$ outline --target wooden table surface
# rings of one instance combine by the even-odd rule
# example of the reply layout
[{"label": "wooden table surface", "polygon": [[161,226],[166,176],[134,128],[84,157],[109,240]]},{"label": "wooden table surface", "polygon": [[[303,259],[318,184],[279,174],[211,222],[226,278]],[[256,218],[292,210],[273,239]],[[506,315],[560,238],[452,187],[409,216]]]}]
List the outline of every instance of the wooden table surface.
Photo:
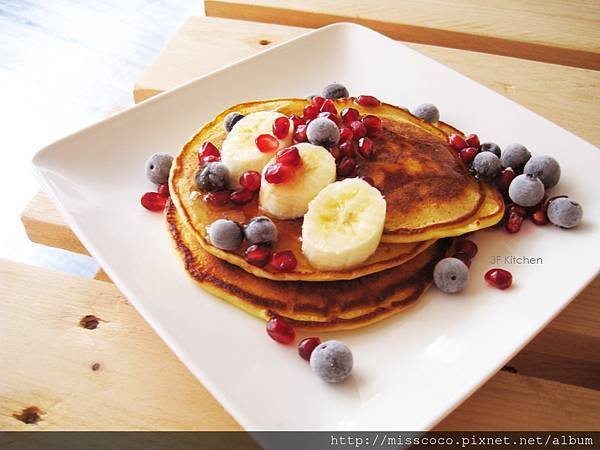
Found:
[{"label": "wooden table surface", "polygon": [[[0,429],[46,429],[208,430],[239,429],[238,425],[166,347],[110,281],[100,274],[105,281],[88,280],[1,260],[0,265],[0,361],[6,361],[0,381]],[[600,429],[600,277],[587,287],[578,298],[504,368],[437,426],[438,430]],[[534,110],[596,144],[600,143],[600,131],[595,121],[582,122],[581,116],[593,117],[600,88],[600,75],[596,71],[418,44],[416,48]],[[140,80],[133,94],[140,100],[305,31],[299,28],[209,18],[191,17]],[[30,238],[36,242],[84,253],[85,249],[42,193],[37,194],[22,217]]]}]

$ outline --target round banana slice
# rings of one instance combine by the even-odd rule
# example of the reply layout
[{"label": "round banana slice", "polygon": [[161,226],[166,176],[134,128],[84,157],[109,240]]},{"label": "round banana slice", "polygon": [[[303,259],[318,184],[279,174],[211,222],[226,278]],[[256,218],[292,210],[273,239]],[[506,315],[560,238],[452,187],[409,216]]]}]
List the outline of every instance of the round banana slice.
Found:
[{"label": "round banana slice", "polygon": [[313,267],[323,270],[335,270],[351,268],[365,261],[378,247],[382,233],[386,215],[386,203],[380,192],[360,178],[349,178],[326,186],[310,203],[302,225],[302,250]]},{"label": "round banana slice", "polygon": [[[259,205],[267,214],[278,219],[291,219],[301,217],[307,212],[309,203],[322,189],[336,180],[336,167],[334,158],[325,148],[307,143],[300,143],[293,146],[298,149],[302,162],[290,180],[279,184],[272,184],[266,181],[263,173],[259,197]],[[270,162],[275,162],[274,158]]]},{"label": "round banana slice", "polygon": [[287,147],[291,145],[294,128],[293,122],[290,121],[290,128],[287,136],[282,139],[278,139],[279,145],[277,149],[272,152],[264,153],[258,149],[255,140],[261,134],[273,134],[272,126],[274,121],[279,117],[286,117],[277,111],[261,111],[249,114],[238,121],[223,142],[221,149],[221,159],[230,171],[229,187],[236,189],[240,187],[239,178],[245,171],[252,170],[260,172],[276,151]]}]

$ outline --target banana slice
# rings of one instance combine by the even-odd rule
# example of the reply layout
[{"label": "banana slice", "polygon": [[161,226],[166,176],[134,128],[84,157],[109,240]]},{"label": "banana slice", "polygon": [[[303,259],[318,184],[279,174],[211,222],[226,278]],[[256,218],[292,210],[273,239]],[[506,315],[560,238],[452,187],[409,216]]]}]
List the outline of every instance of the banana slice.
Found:
[{"label": "banana slice", "polygon": [[[335,181],[335,160],[325,148],[304,142],[295,145],[302,160],[302,165],[296,169],[293,178],[283,183],[272,184],[265,180],[264,172],[269,164],[264,168],[258,200],[260,207],[269,215],[279,219],[293,219],[303,216],[308,210],[308,203],[326,186]],[[269,162],[276,162],[274,158]]]},{"label": "banana slice", "polygon": [[221,160],[228,167],[230,174],[229,186],[234,189],[240,188],[239,178],[245,171],[250,170],[261,172],[266,163],[273,157],[275,151],[285,148],[291,145],[294,128],[293,122],[290,121],[290,129],[288,134],[284,139],[280,139],[278,149],[270,153],[263,153],[257,147],[255,141],[260,134],[273,134],[272,128],[274,120],[285,115],[275,111],[261,111],[247,115],[237,122],[224,141],[221,148]]},{"label": "banana slice", "polygon": [[310,203],[302,225],[302,250],[313,267],[322,270],[337,270],[351,268],[365,261],[378,247],[382,233],[386,215],[386,203],[380,192],[360,178],[349,178],[326,186]]}]

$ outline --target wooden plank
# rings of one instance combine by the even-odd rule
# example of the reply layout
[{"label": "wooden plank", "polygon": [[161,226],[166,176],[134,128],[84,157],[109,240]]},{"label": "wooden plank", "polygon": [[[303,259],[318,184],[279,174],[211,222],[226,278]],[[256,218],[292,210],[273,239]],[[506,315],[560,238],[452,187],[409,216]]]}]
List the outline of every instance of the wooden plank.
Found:
[{"label": "wooden plank", "polygon": [[[596,145],[600,145],[600,121],[582,119],[597,116],[597,106],[593,99],[600,98],[600,72],[480,53],[414,44],[413,48],[466,75],[478,82],[521,104]],[[193,16],[188,20],[170,43],[143,75],[134,89],[134,97],[139,101],[207,73],[221,66],[256,53],[264,48],[259,42],[264,41],[276,43],[298,36],[305,30],[298,28]]]},{"label": "wooden plank", "polygon": [[[0,429],[7,430],[236,430],[240,427],[175,357],[112,284],[58,273],[48,270],[0,260],[0,360],[7,361],[0,379]],[[484,430],[489,429],[597,429],[600,422],[600,392],[593,390],[505,372],[500,372],[439,425],[438,429]],[[36,425],[23,423],[16,417],[27,407],[38,407],[42,413]],[[23,330],[35,330],[35,339],[24,338]],[[96,320],[87,319],[88,328],[82,327],[82,318],[93,315]],[[29,351],[33,344],[36,352]]]},{"label": "wooden plank", "polygon": [[588,0],[566,2],[559,0],[548,0],[543,2],[532,0],[511,0],[500,2],[484,2],[473,0],[379,0],[375,2],[362,2],[354,0],[305,0],[301,2],[293,0],[205,0],[205,11],[207,16],[241,19],[250,21],[316,28],[337,22],[353,22],[367,26],[398,40],[497,54],[598,70],[600,66],[600,2]]}]

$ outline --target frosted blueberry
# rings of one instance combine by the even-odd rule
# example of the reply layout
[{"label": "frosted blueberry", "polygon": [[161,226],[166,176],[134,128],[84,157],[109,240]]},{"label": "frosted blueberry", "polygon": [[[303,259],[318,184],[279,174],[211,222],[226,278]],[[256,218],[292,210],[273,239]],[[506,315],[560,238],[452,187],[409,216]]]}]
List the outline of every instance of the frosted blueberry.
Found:
[{"label": "frosted blueberry", "polygon": [[524,207],[531,207],[536,205],[542,201],[545,191],[543,183],[536,177],[530,174],[522,174],[513,179],[509,186],[508,193],[511,200],[518,205]]},{"label": "frosted blueberry", "polygon": [[260,216],[258,217],[254,217],[244,228],[244,233],[246,238],[250,244],[271,244],[277,240],[277,229],[274,223],[268,217]]},{"label": "frosted blueberry", "polygon": [[465,263],[457,258],[448,257],[441,260],[435,265],[433,276],[435,285],[442,291],[446,293],[453,294],[463,290],[467,286],[469,279],[469,270]]},{"label": "frosted blueberry", "polygon": [[314,373],[326,382],[333,383],[338,383],[344,381],[350,374],[353,367],[353,357],[349,348],[341,342],[332,340],[321,343],[315,348],[311,354],[310,359],[310,365]]},{"label": "frosted blueberry", "polygon": [[482,143],[479,147],[479,152],[491,152],[497,156],[499,159],[501,156],[501,151],[500,147],[496,144],[492,142],[484,142],[486,143]]},{"label": "frosted blueberry", "polygon": [[582,221],[583,211],[580,204],[568,198],[562,197],[550,201],[547,210],[548,219],[553,224],[563,228],[572,228],[578,225]]},{"label": "frosted blueberry", "polygon": [[500,159],[492,152],[488,151],[484,151],[476,155],[472,163],[472,167],[479,178],[486,179],[491,179],[495,177],[500,173],[502,169]]},{"label": "frosted blueberry", "polygon": [[229,133],[237,122],[243,118],[246,117],[242,114],[237,112],[229,112],[224,119],[223,124],[225,130]]},{"label": "frosted blueberry", "polygon": [[170,169],[173,161],[173,157],[166,153],[160,152],[152,155],[147,161],[145,165],[145,170],[148,180],[155,184],[163,184],[168,181]]},{"label": "frosted blueberry", "polygon": [[339,83],[332,83],[324,87],[322,92],[322,96],[327,99],[331,99],[344,98],[349,96],[349,92],[347,88],[343,85]]},{"label": "frosted blueberry", "polygon": [[311,144],[326,147],[331,147],[337,144],[340,138],[340,132],[338,126],[332,121],[323,117],[318,117],[310,122],[306,129],[306,132],[308,140]]},{"label": "frosted blueberry", "polygon": [[547,189],[551,188],[557,184],[560,178],[561,172],[559,163],[553,158],[549,156],[533,156],[526,164],[524,168],[524,174],[531,174],[539,178]]},{"label": "frosted blueberry", "polygon": [[235,250],[239,248],[243,239],[243,235],[241,227],[236,222],[225,219],[218,219],[207,228],[208,236],[211,244],[218,248],[225,250]]},{"label": "frosted blueberry", "polygon": [[224,163],[220,162],[211,162],[200,168],[197,173],[195,179],[197,186],[201,189],[207,191],[215,191],[225,189],[227,186],[230,172]]},{"label": "frosted blueberry", "polygon": [[531,157],[531,154],[526,147],[518,143],[514,143],[507,146],[502,153],[501,160],[502,166],[505,168],[510,167],[516,172],[520,172],[524,166]]},{"label": "frosted blueberry", "polygon": [[430,123],[434,123],[439,121],[440,115],[438,108],[434,105],[430,103],[425,103],[416,107],[412,112],[413,115],[425,121]]}]

